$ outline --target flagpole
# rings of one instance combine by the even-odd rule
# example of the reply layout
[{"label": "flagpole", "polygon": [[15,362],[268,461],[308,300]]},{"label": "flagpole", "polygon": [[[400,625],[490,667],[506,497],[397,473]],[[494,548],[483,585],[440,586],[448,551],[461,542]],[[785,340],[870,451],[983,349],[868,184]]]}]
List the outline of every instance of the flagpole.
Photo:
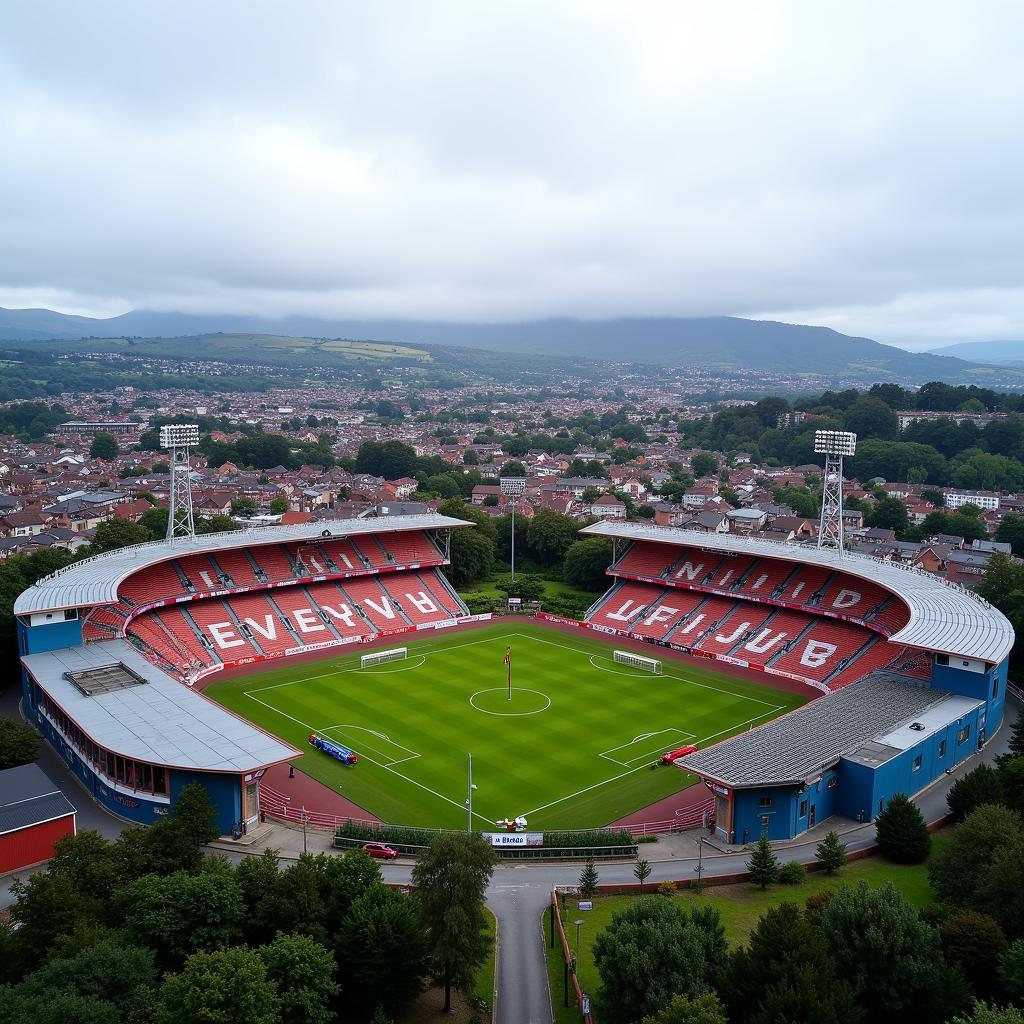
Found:
[{"label": "flagpole", "polygon": [[511,646],[509,645],[506,652],[507,677],[508,691],[507,700],[512,702],[512,683],[511,660]]}]

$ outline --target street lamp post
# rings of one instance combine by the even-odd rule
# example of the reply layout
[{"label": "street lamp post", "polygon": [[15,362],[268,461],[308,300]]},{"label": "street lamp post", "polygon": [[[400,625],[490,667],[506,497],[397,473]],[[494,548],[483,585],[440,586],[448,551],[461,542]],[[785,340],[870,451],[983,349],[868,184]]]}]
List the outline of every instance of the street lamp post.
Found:
[{"label": "street lamp post", "polygon": [[473,829],[472,824],[473,811],[472,810],[472,799],[473,791],[477,788],[472,779],[472,756],[470,752],[468,755],[468,783],[466,803],[467,809],[467,832],[472,833]]},{"label": "street lamp post", "polygon": [[697,880],[698,889],[702,888],[702,873],[703,869],[702,864],[704,838],[702,835],[698,837],[698,847],[699,851],[698,858],[698,864],[695,869],[694,869],[697,875]]},{"label": "street lamp post", "polygon": [[[579,943],[580,929],[584,922],[582,919],[576,919],[574,922],[576,930],[576,935],[574,961],[574,972],[576,976],[578,985],[580,976],[579,965]],[[580,990],[582,993],[582,985],[580,985]]]},{"label": "street lamp post", "polygon": [[515,510],[517,501],[525,493],[526,479],[521,477],[505,477],[500,479],[501,494],[511,496],[511,582],[515,583]]}]

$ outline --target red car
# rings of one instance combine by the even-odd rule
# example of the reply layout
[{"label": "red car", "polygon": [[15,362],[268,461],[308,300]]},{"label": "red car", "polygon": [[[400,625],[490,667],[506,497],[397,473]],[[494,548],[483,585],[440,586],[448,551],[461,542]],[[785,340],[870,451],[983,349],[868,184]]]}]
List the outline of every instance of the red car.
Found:
[{"label": "red car", "polygon": [[666,765],[670,764],[680,757],[696,752],[698,748],[694,745],[687,745],[665,753],[661,756],[661,763]]},{"label": "red car", "polygon": [[373,857],[391,860],[397,858],[398,854],[395,850],[382,843],[372,842],[364,843],[363,850]]}]

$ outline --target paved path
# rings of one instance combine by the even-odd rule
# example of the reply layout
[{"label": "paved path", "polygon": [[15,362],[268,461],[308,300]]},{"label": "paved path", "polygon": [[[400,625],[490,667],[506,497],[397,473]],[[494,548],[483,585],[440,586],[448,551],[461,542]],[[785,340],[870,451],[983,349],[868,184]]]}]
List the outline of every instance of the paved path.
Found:
[{"label": "paved path", "polygon": [[[503,864],[495,870],[486,900],[498,923],[495,1024],[548,1024],[552,1019],[541,919],[553,885],[574,885],[579,881],[579,863],[538,863]],[[42,742],[40,764],[79,810],[79,828],[95,828],[108,837],[115,838],[126,825],[93,803],[74,776],[47,744]],[[938,819],[947,812],[946,795],[954,781],[982,761],[991,761],[1006,750],[1010,735],[1009,725],[1021,708],[1008,700],[1003,727],[979,753],[914,798],[928,821]],[[644,851],[651,863],[650,883],[694,877],[698,861],[698,831],[665,837]],[[302,831],[277,824],[248,846],[221,842],[212,847],[234,862],[269,847],[279,850],[282,860],[295,860],[303,850]],[[705,877],[743,871],[749,854],[746,850],[712,847],[704,843],[702,867]],[[795,842],[774,845],[781,861],[811,861],[822,834],[835,824],[825,823]],[[599,865],[601,882],[613,884],[635,883],[632,861]],[[873,845],[873,823],[843,829],[843,838],[851,852]],[[411,862],[382,865],[385,882],[409,882]],[[306,839],[310,853],[331,849],[331,837],[327,833],[309,829]],[[0,908],[10,904],[9,875],[0,880]],[[8,695],[0,701],[0,712],[17,717],[16,702]]]}]

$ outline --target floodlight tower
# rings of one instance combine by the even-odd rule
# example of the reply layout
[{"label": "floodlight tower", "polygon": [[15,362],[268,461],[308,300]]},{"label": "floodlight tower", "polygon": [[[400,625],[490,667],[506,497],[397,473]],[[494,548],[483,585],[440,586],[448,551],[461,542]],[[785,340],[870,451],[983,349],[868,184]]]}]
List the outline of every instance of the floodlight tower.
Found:
[{"label": "floodlight tower", "polygon": [[160,428],[160,446],[170,452],[170,488],[168,522],[166,539],[172,542],[178,537],[195,538],[189,459],[189,448],[199,443],[199,427],[193,424],[168,424]]},{"label": "floodlight tower", "polygon": [[851,432],[831,430],[819,430],[815,432],[814,452],[825,456],[822,503],[818,540],[818,547],[834,546],[842,556],[844,550],[843,499],[842,495],[843,473],[843,456],[855,456],[857,435]]},{"label": "floodlight tower", "polygon": [[515,509],[517,501],[524,494],[526,486],[526,479],[522,477],[502,477],[499,482],[502,494],[512,497],[511,528],[511,582],[515,583]]}]

